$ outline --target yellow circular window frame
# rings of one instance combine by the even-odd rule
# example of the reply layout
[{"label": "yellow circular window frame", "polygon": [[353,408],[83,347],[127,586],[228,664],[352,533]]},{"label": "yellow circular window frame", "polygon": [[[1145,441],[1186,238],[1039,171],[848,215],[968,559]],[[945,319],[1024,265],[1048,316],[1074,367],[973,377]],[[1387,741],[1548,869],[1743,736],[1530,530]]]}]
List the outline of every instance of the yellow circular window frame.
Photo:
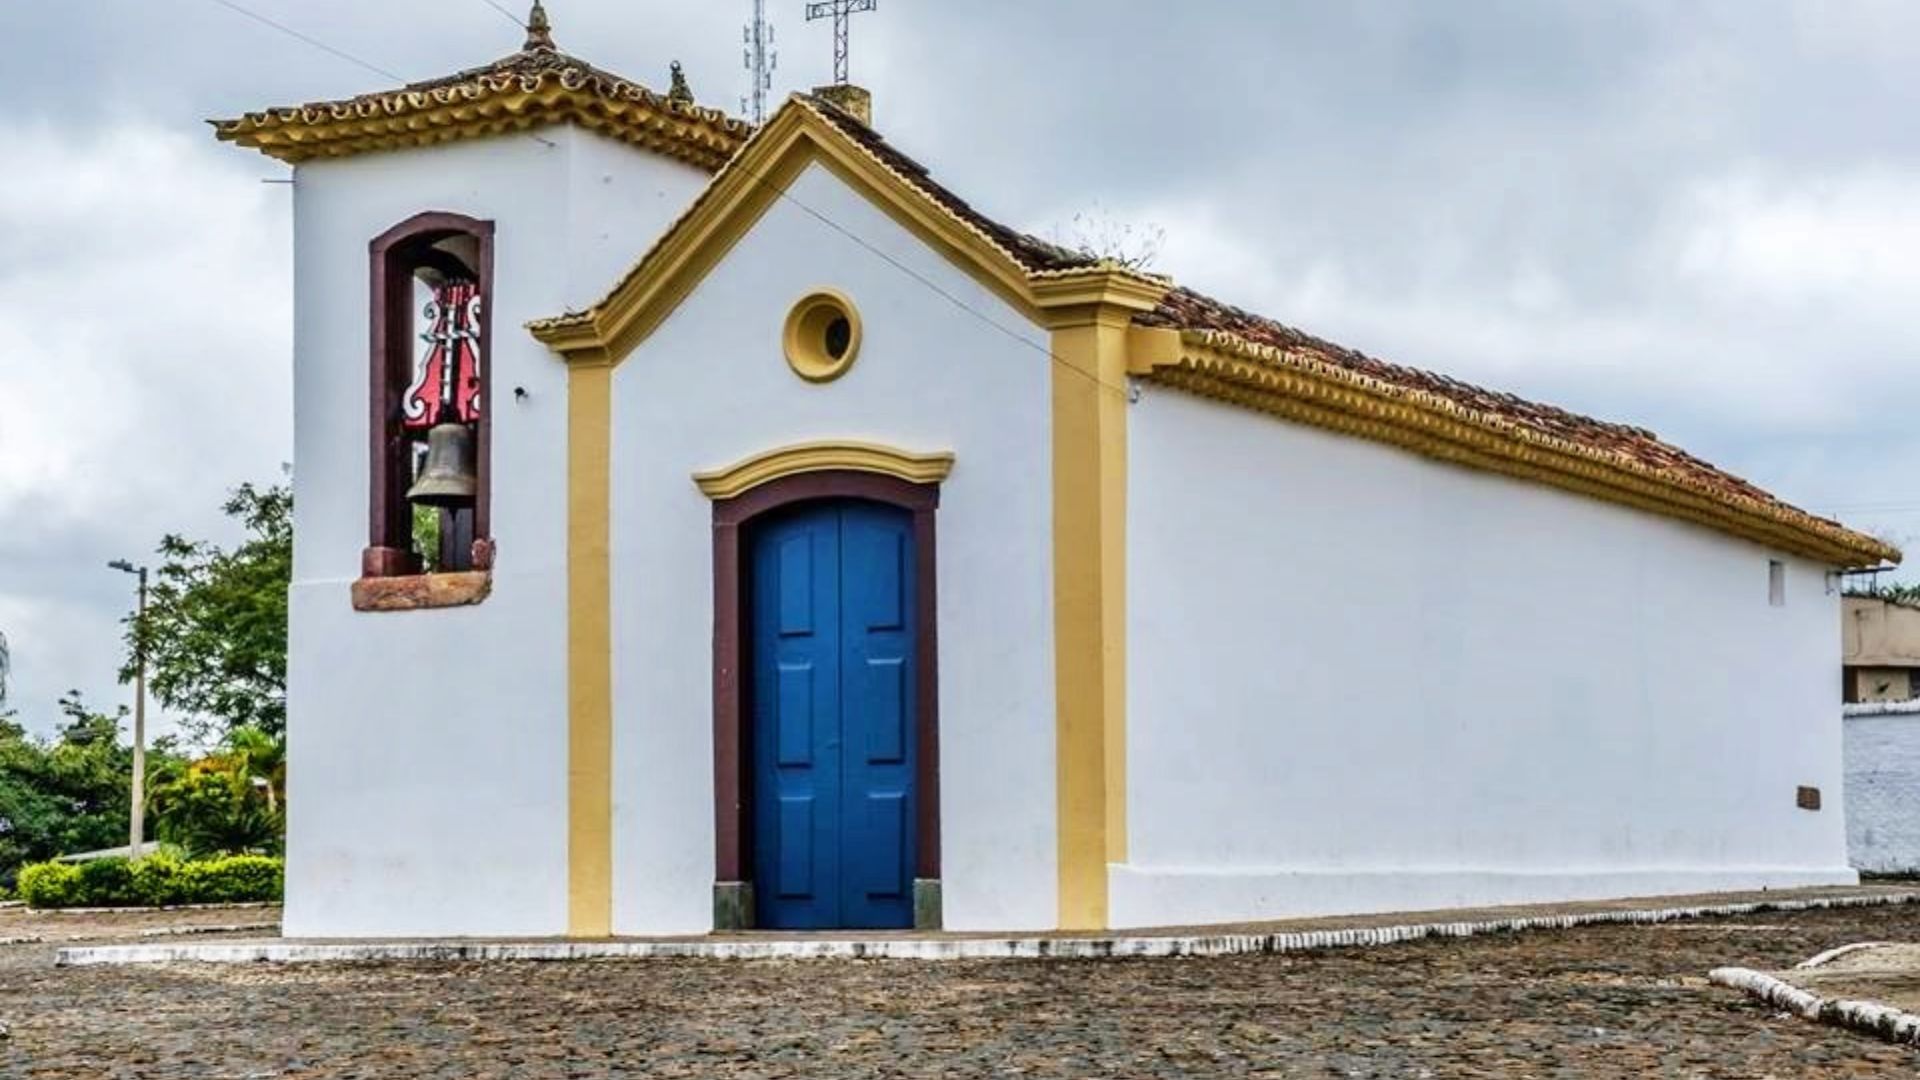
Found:
[{"label": "yellow circular window frame", "polygon": [[[783,347],[788,364],[799,377],[814,384],[830,382],[846,374],[858,357],[863,335],[861,318],[851,299],[837,290],[822,287],[811,292],[796,303],[787,318],[783,333]],[[843,320],[847,325],[847,341],[836,353],[831,340],[833,325]]]}]

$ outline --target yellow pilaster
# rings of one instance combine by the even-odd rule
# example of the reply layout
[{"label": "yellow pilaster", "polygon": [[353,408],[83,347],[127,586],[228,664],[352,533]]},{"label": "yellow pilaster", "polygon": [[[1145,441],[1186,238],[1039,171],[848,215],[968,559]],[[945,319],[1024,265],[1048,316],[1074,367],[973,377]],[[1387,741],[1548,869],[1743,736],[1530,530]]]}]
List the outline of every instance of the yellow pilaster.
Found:
[{"label": "yellow pilaster", "polygon": [[568,453],[569,547],[568,551],[569,643],[568,866],[568,934],[573,937],[603,937],[611,935],[612,887],[612,728],[610,618],[610,522],[611,364],[600,356],[569,358]]},{"label": "yellow pilaster", "polygon": [[1108,867],[1127,858],[1125,634],[1128,346],[1132,316],[1156,303],[1162,290],[1133,277],[1102,271],[1045,285],[1038,291],[1052,331],[1052,454],[1056,679],[1056,739],[1058,919],[1062,929],[1099,929],[1108,926]]}]

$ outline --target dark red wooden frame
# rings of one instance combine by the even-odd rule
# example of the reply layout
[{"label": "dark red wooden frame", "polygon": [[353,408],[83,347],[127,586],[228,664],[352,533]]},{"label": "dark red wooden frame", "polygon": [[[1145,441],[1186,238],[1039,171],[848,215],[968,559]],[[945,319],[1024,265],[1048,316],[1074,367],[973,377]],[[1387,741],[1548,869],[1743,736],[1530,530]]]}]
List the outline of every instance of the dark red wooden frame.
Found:
[{"label": "dark red wooden frame", "polygon": [[[409,440],[401,430],[398,417],[399,402],[412,375],[413,339],[413,277],[416,269],[448,257],[433,246],[455,235],[473,238],[479,266],[468,268],[477,275],[481,296],[481,334],[486,380],[491,378],[493,352],[492,317],[494,298],[494,223],[448,212],[427,212],[405,220],[370,241],[369,544],[363,555],[362,575],[366,577],[392,577],[419,573],[419,561],[412,555],[411,514],[405,498],[405,482],[411,468]],[[473,570],[491,570],[494,550],[490,526],[493,387],[488,383],[477,434],[478,493],[474,513]]]},{"label": "dark red wooden frame", "polygon": [[751,882],[752,795],[749,714],[741,662],[746,650],[747,599],[742,580],[742,537],[757,517],[794,504],[821,499],[860,499],[898,507],[912,513],[915,548],[918,669],[916,697],[918,756],[915,780],[917,791],[917,880],[936,881],[940,878],[939,759],[936,523],[940,487],[852,469],[801,474],[776,480],[714,504],[714,701],[716,882],[723,885]]}]

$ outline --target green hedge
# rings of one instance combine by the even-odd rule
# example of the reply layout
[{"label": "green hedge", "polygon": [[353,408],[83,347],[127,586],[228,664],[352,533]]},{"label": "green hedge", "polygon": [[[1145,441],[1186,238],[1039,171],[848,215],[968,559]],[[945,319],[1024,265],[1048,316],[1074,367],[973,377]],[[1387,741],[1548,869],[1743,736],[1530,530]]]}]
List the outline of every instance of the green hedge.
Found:
[{"label": "green hedge", "polygon": [[189,862],[162,852],[132,863],[120,858],[101,859],[78,864],[45,863],[26,866],[19,872],[18,895],[32,908],[171,906],[220,903],[272,902],[282,899],[283,865],[280,859],[261,856],[234,856]]}]

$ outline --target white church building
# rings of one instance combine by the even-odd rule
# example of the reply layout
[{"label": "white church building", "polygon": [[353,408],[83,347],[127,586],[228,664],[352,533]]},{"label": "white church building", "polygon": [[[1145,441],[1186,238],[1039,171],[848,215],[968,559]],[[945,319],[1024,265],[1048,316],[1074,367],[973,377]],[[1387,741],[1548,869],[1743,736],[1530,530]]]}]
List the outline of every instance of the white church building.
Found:
[{"label": "white church building", "polygon": [[695,103],[681,79],[660,94],[558,52],[538,5],[525,49],[494,64],[386,93],[254,113],[215,125],[220,138],[294,165],[296,516],[289,700],[288,936],[573,936],[904,927],[1013,931],[1183,925],[1307,915],[1851,883],[1840,796],[1838,572],[1899,557],[1888,545],[1796,509],[1635,427],[1599,421],[1364,356],[1148,275],[1028,237],[982,215],[872,129],[866,95],[849,86],[793,97],[758,129]]}]

